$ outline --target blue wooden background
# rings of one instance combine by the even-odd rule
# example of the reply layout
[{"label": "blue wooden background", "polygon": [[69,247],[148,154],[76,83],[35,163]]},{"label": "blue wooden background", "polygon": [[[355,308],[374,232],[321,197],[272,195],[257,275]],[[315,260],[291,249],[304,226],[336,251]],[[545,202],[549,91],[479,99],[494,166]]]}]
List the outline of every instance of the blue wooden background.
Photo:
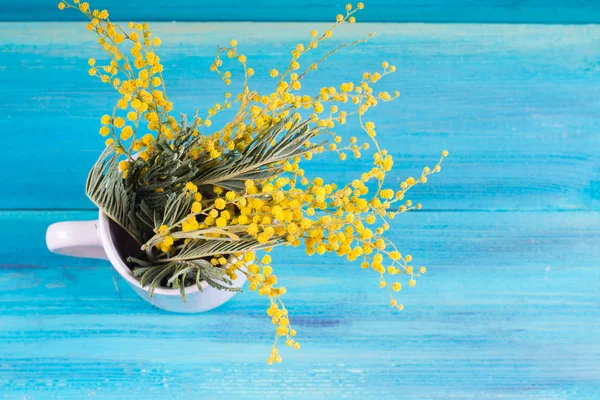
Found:
[{"label": "blue wooden background", "polygon": [[[372,0],[365,2],[366,8],[361,12],[360,20],[371,22],[472,22],[583,24],[596,23],[600,22],[600,3],[595,0]],[[223,0],[216,2],[209,2],[205,0],[154,0],[150,2],[142,0],[102,0],[101,7],[109,10],[113,19],[132,20],[169,21],[329,21],[347,5],[347,0],[297,0],[293,2],[282,0],[262,0],[258,1],[238,0]],[[2,0],[3,8],[0,17],[0,21],[41,21],[78,20],[77,14],[71,13],[56,14],[56,2],[45,0]]]},{"label": "blue wooden background", "polygon": [[[95,212],[83,193],[84,177],[103,146],[98,133],[98,117],[111,108],[115,95],[86,74],[86,58],[102,56],[81,22],[33,22],[63,19],[54,2],[1,0],[0,29],[0,129],[3,145],[0,169],[0,399],[125,399],[186,397],[201,398],[314,399],[600,399],[600,71],[589,66],[600,58],[600,26],[569,24],[599,22],[600,12],[596,1],[420,1],[409,4],[380,0],[367,2],[364,19],[397,23],[366,23],[342,30],[332,40],[340,43],[374,30],[379,34],[370,44],[332,58],[304,85],[307,89],[355,78],[364,70],[375,68],[383,57],[399,67],[385,84],[402,92],[401,100],[375,108],[372,116],[396,162],[393,180],[415,175],[445,147],[452,153],[441,173],[413,193],[425,210],[403,215],[391,232],[401,249],[429,267],[427,276],[401,297],[406,309],[400,314],[388,308],[386,294],[377,288],[377,277],[334,258],[308,258],[299,251],[276,251],[280,280],[288,289],[287,302],[303,346],[299,352],[284,352],[284,364],[269,367],[264,363],[272,337],[263,299],[245,292],[215,311],[195,316],[164,314],[138,298],[105,262],[66,258],[48,253],[43,239],[46,226],[55,221],[95,218]],[[337,2],[298,2],[296,8],[284,1],[206,3],[174,1],[146,4],[108,0],[95,2],[125,19],[172,20],[269,20],[261,23],[152,23],[162,40],[167,82],[177,110],[190,113],[218,99],[224,88],[208,70],[215,47],[235,37],[258,73],[254,84],[266,88],[268,67],[284,65],[290,50],[313,26],[322,30],[322,23],[288,22],[329,19]],[[360,161],[350,162],[343,171],[325,159],[315,159],[310,168],[329,179],[346,180],[367,166]]]}]

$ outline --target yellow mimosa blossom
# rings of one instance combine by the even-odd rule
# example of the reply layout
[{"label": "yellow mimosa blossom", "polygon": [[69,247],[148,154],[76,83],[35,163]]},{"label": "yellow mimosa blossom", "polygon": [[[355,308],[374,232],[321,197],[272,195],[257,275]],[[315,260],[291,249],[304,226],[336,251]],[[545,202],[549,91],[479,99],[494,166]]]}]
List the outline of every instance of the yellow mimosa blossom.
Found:
[{"label": "yellow mimosa blossom", "polygon": [[[304,84],[305,75],[320,72],[319,66],[333,54],[349,46],[357,46],[370,40],[374,33],[349,43],[335,44],[330,40],[338,26],[356,22],[356,13],[365,6],[348,4],[323,33],[310,29],[305,39],[291,48],[289,61],[277,68],[253,69],[251,53],[243,54],[237,40],[231,39],[226,47],[219,47],[209,68],[227,85],[238,86],[191,118],[176,119],[171,114],[174,106],[167,93],[160,54],[161,39],[153,36],[149,25],[130,22],[122,27],[108,20],[108,11],[90,10],[89,4],[64,0],[57,7],[78,9],[90,20],[87,26],[108,58],[106,62],[89,59],[89,74],[115,89],[119,96],[112,111],[101,117],[100,135],[109,136],[105,144],[115,157],[120,182],[139,186],[134,200],[140,215],[146,215],[138,229],[146,229],[141,243],[147,257],[141,262],[152,266],[138,271],[173,267],[157,285],[193,285],[194,279],[201,279],[200,268],[210,268],[207,278],[218,272],[226,282],[244,274],[250,290],[268,300],[267,314],[273,326],[275,338],[267,363],[279,363],[282,359],[277,346],[279,339],[289,348],[300,349],[293,322],[282,300],[287,291],[275,271],[271,248],[279,246],[302,247],[307,255],[332,254],[357,263],[364,272],[375,275],[377,285],[390,295],[390,306],[403,310],[395,297],[401,291],[403,282],[411,289],[426,271],[426,267],[413,268],[411,255],[403,256],[395,243],[389,238],[390,222],[399,220],[402,213],[422,207],[406,198],[413,187],[427,182],[430,175],[441,171],[441,163],[448,154],[445,149],[436,164],[423,168],[421,174],[401,180],[386,179],[399,158],[381,146],[378,138],[383,128],[367,118],[372,108],[398,98],[400,92],[379,90],[378,85],[397,69],[387,61],[377,61],[375,68],[342,81],[333,81],[319,87]],[[328,152],[343,163],[351,156],[365,159],[364,170],[344,182],[333,182],[311,175],[305,163]],[[273,86],[267,92],[251,86],[252,75],[267,73]],[[192,271],[199,271],[177,277],[175,271]],[[347,137],[343,129],[352,130]]]},{"label": "yellow mimosa blossom", "polygon": [[197,187],[194,183],[190,182],[187,182],[185,186],[185,189],[192,193],[193,193],[197,192],[198,188]]}]

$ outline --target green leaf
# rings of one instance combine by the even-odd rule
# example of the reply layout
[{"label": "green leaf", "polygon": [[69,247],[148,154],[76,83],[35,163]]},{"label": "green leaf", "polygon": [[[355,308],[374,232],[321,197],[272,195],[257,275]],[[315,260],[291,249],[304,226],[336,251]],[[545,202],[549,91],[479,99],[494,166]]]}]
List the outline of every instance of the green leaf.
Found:
[{"label": "green leaf", "polygon": [[134,210],[135,194],[124,185],[122,177],[118,167],[118,157],[112,149],[107,148],[102,154],[89,173],[86,185],[86,194],[95,205],[100,209],[112,220],[119,225],[131,235],[137,242],[141,244],[143,240],[137,221],[130,219]]},{"label": "green leaf", "polygon": [[[246,180],[262,181],[282,173],[284,162],[303,154],[318,146],[304,147],[305,142],[318,134],[318,128],[311,128],[308,122],[294,123],[291,128],[285,131],[285,125],[289,120],[283,120],[274,126],[267,130],[242,152],[229,158],[225,161],[218,159],[201,166],[194,182],[197,186],[208,185],[217,185],[229,190],[240,192],[245,188],[244,184]],[[283,137],[278,138],[283,133]]]}]

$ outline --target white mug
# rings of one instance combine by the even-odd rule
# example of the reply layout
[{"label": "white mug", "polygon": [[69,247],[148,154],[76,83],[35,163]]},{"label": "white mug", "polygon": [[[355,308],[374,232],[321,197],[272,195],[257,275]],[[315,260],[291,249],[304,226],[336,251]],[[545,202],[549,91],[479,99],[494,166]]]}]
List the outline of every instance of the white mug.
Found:
[{"label": "white mug", "polygon": [[[115,230],[110,228],[113,224],[107,215],[100,211],[98,220],[86,221],[72,221],[55,223],[48,227],[46,234],[47,247],[51,252],[59,254],[78,257],[102,259],[108,260],[121,277],[123,277],[138,295],[155,306],[166,311],[185,313],[197,313],[214,309],[229,300],[236,292],[219,290],[209,286],[205,281],[201,281],[202,291],[195,285],[186,288],[187,301],[184,302],[179,289],[159,287],[154,290],[152,298],[148,294],[148,288],[144,288],[134,276],[131,270],[124,262],[115,245]],[[236,287],[241,287],[246,281],[245,274],[239,273],[237,279],[233,282]]]}]

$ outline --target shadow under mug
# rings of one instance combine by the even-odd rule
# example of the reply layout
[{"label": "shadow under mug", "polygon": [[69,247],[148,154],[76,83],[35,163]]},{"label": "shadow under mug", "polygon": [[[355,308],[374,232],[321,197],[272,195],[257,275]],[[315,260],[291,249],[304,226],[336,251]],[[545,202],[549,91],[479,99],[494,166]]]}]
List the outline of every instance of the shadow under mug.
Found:
[{"label": "shadow under mug", "polygon": [[[152,298],[148,294],[148,288],[143,288],[123,260],[127,255],[121,254],[120,249],[127,246],[118,246],[124,242],[133,240],[103,212],[99,211],[99,220],[58,222],[49,226],[46,233],[46,241],[48,249],[54,253],[70,256],[87,258],[104,259],[110,261],[113,267],[126,281],[140,297],[159,308],[168,311],[182,313],[197,313],[206,311],[216,308],[229,300],[236,292],[218,290],[208,285],[205,281],[201,282],[202,291],[195,285],[186,288],[187,301],[184,302],[179,289],[159,287],[154,290]],[[240,287],[246,282],[245,274],[240,273],[234,282],[235,286]]]}]

